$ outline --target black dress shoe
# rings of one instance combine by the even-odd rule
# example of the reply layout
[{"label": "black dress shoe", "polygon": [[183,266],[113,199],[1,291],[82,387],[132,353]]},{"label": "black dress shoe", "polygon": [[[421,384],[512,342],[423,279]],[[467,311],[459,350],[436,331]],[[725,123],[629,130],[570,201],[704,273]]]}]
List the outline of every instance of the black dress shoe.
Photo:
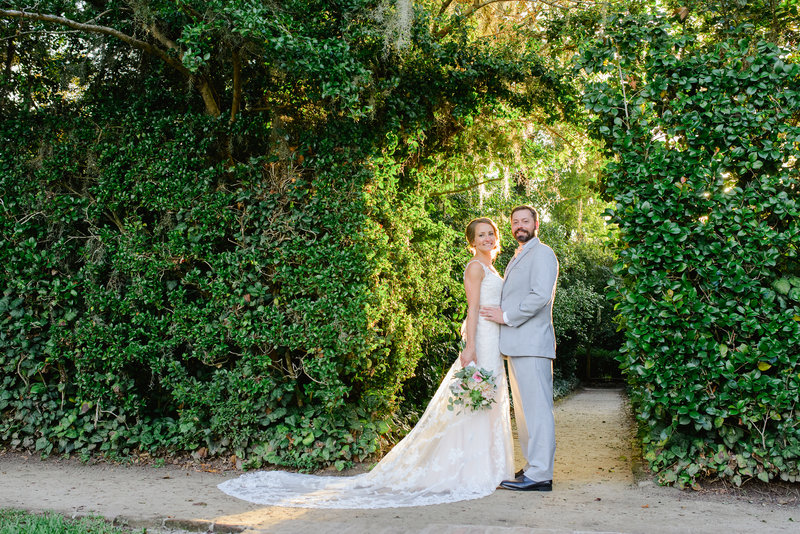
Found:
[{"label": "black dress shoe", "polygon": [[552,491],[552,481],[534,481],[523,475],[515,480],[507,480],[501,482],[500,487],[506,489],[520,491]]}]

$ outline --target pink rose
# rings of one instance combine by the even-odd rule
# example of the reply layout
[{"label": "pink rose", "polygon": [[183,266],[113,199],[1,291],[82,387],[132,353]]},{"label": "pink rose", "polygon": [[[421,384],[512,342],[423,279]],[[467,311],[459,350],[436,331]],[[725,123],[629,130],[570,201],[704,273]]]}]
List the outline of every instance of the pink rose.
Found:
[{"label": "pink rose", "polygon": [[481,375],[480,372],[477,371],[473,374],[472,379],[476,382],[480,382],[483,380]]}]

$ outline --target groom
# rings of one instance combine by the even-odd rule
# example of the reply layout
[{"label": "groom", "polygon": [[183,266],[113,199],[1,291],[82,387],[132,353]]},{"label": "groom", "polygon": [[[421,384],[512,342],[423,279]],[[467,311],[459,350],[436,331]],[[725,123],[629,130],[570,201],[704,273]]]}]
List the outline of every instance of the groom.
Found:
[{"label": "groom", "polygon": [[513,480],[503,481],[500,486],[507,489],[522,491],[551,491],[555,450],[555,434],[553,410],[553,394],[552,361],[555,357],[555,337],[552,319],[552,310],[559,265],[553,250],[538,239],[539,221],[535,208],[525,205],[514,208],[511,215],[512,233],[519,244],[514,257],[506,267],[500,307],[481,307],[481,316],[500,324],[500,351],[507,359],[519,440],[526,464]]}]

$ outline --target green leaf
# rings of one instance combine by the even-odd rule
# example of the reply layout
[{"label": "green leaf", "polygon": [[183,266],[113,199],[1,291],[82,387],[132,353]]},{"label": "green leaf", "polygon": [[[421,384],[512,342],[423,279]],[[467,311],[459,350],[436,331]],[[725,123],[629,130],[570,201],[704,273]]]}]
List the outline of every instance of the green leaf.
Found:
[{"label": "green leaf", "polygon": [[777,279],[772,284],[773,289],[777,292],[782,295],[787,295],[791,289],[791,285],[788,279],[784,278]]},{"label": "green leaf", "polygon": [[385,421],[382,420],[377,422],[377,429],[379,434],[385,434],[391,431],[391,428],[389,424]]}]

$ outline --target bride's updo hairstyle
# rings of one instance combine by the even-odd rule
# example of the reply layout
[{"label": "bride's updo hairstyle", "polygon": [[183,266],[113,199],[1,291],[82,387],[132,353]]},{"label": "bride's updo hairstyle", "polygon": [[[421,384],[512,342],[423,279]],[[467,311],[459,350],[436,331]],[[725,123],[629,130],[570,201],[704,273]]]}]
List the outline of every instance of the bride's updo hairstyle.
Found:
[{"label": "bride's updo hairstyle", "polygon": [[471,220],[468,224],[465,232],[470,251],[474,254],[476,251],[475,246],[474,248],[476,228],[478,224],[483,223],[491,225],[494,231],[496,239],[496,243],[494,248],[492,251],[492,258],[494,259],[500,251],[500,242],[501,240],[499,230],[494,221],[485,217],[482,217]]}]

